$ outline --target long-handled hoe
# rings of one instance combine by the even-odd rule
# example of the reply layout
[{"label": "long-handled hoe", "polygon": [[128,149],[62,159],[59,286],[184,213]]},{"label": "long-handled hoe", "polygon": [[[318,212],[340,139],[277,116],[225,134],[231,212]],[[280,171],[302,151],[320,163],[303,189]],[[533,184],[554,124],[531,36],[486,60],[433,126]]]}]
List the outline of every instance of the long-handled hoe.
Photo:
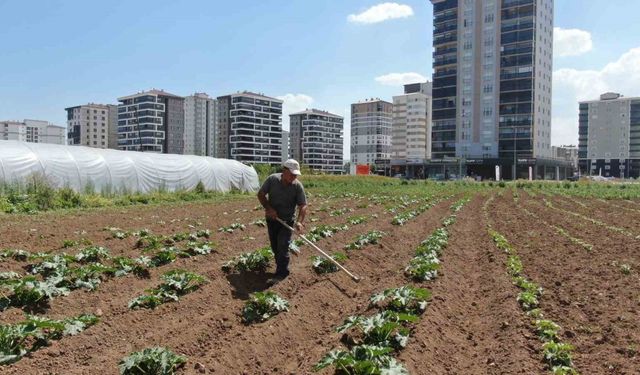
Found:
[{"label": "long-handled hoe", "polygon": [[319,252],[326,258],[337,266],[351,277],[354,281],[358,282],[362,279],[355,275],[350,272],[344,267],[316,245],[312,241],[308,240],[305,236],[295,231],[295,229],[290,226],[285,222],[279,218],[275,219],[282,224],[286,228],[296,234],[304,241],[312,247]]}]

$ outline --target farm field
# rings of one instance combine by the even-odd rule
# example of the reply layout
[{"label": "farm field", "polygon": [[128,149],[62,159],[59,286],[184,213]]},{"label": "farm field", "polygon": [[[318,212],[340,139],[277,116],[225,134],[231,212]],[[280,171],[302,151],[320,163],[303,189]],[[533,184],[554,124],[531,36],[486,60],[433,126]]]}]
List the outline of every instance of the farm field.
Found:
[{"label": "farm field", "polygon": [[[274,261],[261,258],[256,271],[242,269],[249,263],[231,264],[239,255],[264,249],[268,242],[262,211],[254,194],[202,200],[19,214],[0,214],[0,364],[0,374],[118,374],[121,361],[130,354],[154,347],[164,347],[186,359],[176,374],[333,374],[343,365],[344,373],[425,374],[640,374],[640,200],[637,187],[626,188],[551,184],[402,183],[396,179],[312,178],[304,181],[310,202],[305,233],[324,251],[342,253],[341,264],[363,279],[358,284],[343,272],[318,273],[312,266],[313,248],[299,244],[301,255],[292,257],[290,277],[270,288],[266,282],[274,271]],[[247,313],[244,307],[257,292],[274,293],[282,299],[268,315]],[[10,327],[39,331],[19,341]],[[52,319],[59,324],[37,322],[31,315]],[[43,290],[39,296],[24,291]],[[86,314],[82,321],[68,321]]]}]

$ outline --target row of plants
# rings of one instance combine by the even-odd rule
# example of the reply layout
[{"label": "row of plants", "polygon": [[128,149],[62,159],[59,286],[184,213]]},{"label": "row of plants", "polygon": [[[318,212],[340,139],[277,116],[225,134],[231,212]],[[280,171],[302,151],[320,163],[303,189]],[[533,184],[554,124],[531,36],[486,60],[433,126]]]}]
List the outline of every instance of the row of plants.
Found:
[{"label": "row of plants", "polygon": [[116,191],[107,187],[101,192],[96,192],[92,186],[87,186],[81,193],[67,187],[57,188],[43,176],[34,175],[22,184],[0,184],[0,213],[12,214],[19,213],[34,214],[45,211],[67,209],[80,209],[104,207],[112,207],[136,205],[144,205],[157,203],[184,202],[203,200],[229,200],[236,196],[246,196],[246,194],[234,190],[232,195],[206,190],[201,182],[192,190],[187,190],[171,192],[162,189],[149,193],[134,193],[126,191]]},{"label": "row of plants", "polygon": [[[211,241],[190,241],[194,238],[198,238],[198,234],[191,235],[179,235],[158,237],[139,233],[135,234],[142,237],[138,240],[138,245],[143,247],[145,252],[153,252],[136,258],[119,256],[113,257],[105,247],[91,246],[83,249],[74,255],[65,254],[37,253],[32,254],[23,250],[7,250],[0,253],[0,258],[10,257],[16,260],[32,262],[24,267],[28,274],[23,275],[13,272],[1,274],[0,287],[6,291],[0,298],[0,311],[11,306],[33,308],[37,306],[44,306],[52,299],[59,296],[68,295],[71,290],[83,288],[94,291],[104,281],[113,277],[121,277],[131,273],[141,277],[148,277],[149,273],[148,269],[171,263],[178,259],[209,254],[214,250]],[[182,250],[174,246],[162,247],[169,241],[175,244],[175,240],[189,240]],[[201,232],[199,235],[205,236],[207,232]]]},{"label": "row of plants", "polygon": [[425,289],[406,285],[401,287],[387,289],[370,297],[369,310],[374,310],[373,315],[363,315],[349,316],[340,326],[336,327],[336,331],[343,334],[342,339],[343,348],[330,350],[313,368],[315,372],[331,366],[335,368],[337,373],[356,375],[373,374],[403,375],[409,372],[395,357],[407,345],[414,326],[419,320],[421,315],[426,309],[428,301],[431,297],[431,293]]},{"label": "row of plants", "polygon": [[623,228],[608,224],[579,213],[577,212],[567,210],[556,206],[548,200],[546,198],[542,198],[545,205],[547,207],[560,212],[571,215],[592,223],[593,224],[607,229],[614,232],[636,239],[640,239],[640,235],[637,235]]},{"label": "row of plants", "polygon": [[456,213],[460,211],[470,199],[466,198],[457,201],[449,207],[453,213],[442,221],[442,227],[435,230],[428,238],[421,242],[416,250],[416,254],[404,271],[406,276],[411,279],[418,282],[428,281],[437,277],[440,266],[440,258],[448,243],[449,233],[447,228],[456,222]]},{"label": "row of plants", "polygon": [[[343,334],[342,342],[347,348],[332,350],[313,367],[317,371],[333,365],[337,373],[346,374],[408,374],[407,369],[393,357],[408,344],[413,325],[418,322],[420,317],[426,309],[432,293],[426,289],[406,285],[401,287],[388,289],[371,296],[369,308],[377,310],[373,315],[350,316],[335,330]],[[444,227],[438,229],[418,247],[417,254],[405,271],[412,276],[413,265],[417,264],[416,258],[434,260],[440,255],[448,240],[447,226],[455,224],[455,213],[443,220]],[[450,208],[456,213],[467,201],[458,201]],[[421,281],[433,278],[432,277],[410,277],[414,280]],[[437,266],[430,271],[437,271]]]},{"label": "row of plants", "polygon": [[544,360],[550,370],[556,375],[573,375],[578,373],[573,365],[571,353],[574,349],[572,345],[561,341],[559,334],[560,326],[550,320],[545,319],[539,305],[539,301],[543,291],[541,287],[532,281],[526,278],[521,260],[518,255],[516,250],[503,235],[489,227],[488,232],[497,248],[507,254],[507,272],[511,276],[513,284],[517,286],[520,290],[517,297],[517,301],[526,315],[532,318],[532,328],[542,343],[542,352]]},{"label": "row of plants", "polygon": [[[556,232],[570,240],[573,243],[582,247],[588,251],[593,251],[593,245],[590,244],[578,238],[574,237],[568,232],[563,228],[557,225],[552,224],[545,220],[541,218],[536,214],[531,211],[525,207],[521,207],[526,214],[534,218],[548,227],[556,231]],[[514,201],[518,206],[519,202],[519,194],[517,190],[513,188],[512,195]]]}]

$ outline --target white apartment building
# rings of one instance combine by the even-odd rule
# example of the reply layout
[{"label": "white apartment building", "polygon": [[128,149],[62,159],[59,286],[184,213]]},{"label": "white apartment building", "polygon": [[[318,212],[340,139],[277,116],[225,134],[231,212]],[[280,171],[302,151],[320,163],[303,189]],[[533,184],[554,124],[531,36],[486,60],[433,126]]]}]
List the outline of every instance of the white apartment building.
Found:
[{"label": "white apartment building", "polygon": [[391,156],[393,104],[384,100],[376,99],[370,99],[363,102],[355,103],[351,105],[351,162],[353,166],[360,164],[375,165],[377,160],[390,160]]},{"label": "white apartment building", "polygon": [[118,144],[117,127],[117,105],[108,105],[89,103],[89,104],[65,108],[67,115],[67,141],[69,145],[80,145],[89,147],[117,149]]},{"label": "white apartment building", "polygon": [[205,93],[196,93],[192,95],[185,97],[184,106],[185,119],[184,122],[184,154],[190,155],[209,156],[216,156],[216,144],[215,129],[217,121],[217,103],[216,99],[210,97]]},{"label": "white apartment building", "polygon": [[317,109],[308,109],[290,115],[290,140],[292,157],[313,170],[333,174],[341,174],[343,169],[343,132],[344,120],[341,116]]},{"label": "white apartment building", "polygon": [[392,140],[391,155],[392,160],[402,159],[409,161],[424,163],[426,159],[431,159],[431,84],[429,82],[422,84],[417,84],[405,85],[405,91],[404,95],[393,96]]},{"label": "white apartment building", "polygon": [[633,178],[640,178],[640,97],[624,97],[617,93],[605,93],[600,96],[600,100],[579,102],[579,144],[578,153],[580,171],[584,175],[600,175],[608,177]]},{"label": "white apartment building", "polygon": [[216,128],[217,158],[229,158],[251,164],[264,164],[281,165],[283,155],[282,138],[282,109],[283,101],[275,98],[251,92],[246,91],[218,97],[218,124]]},{"label": "white apartment building", "polygon": [[46,121],[25,119],[23,122],[13,121],[0,121],[0,139],[5,140],[11,140],[35,143],[46,143],[66,145],[66,128],[64,127],[52,124]]}]

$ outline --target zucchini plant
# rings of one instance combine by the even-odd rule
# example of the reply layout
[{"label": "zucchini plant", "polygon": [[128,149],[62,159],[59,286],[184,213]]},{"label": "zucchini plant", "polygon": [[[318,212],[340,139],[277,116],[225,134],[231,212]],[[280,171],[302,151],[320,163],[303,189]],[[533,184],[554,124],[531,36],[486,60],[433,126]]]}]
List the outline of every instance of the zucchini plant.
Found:
[{"label": "zucchini plant", "polygon": [[385,234],[385,233],[377,230],[373,230],[365,234],[358,236],[355,241],[345,246],[345,249],[350,250],[362,249],[364,247],[370,244],[378,244],[380,240]]},{"label": "zucchini plant", "polygon": [[52,320],[47,318],[30,315],[27,315],[26,319],[20,323],[9,325],[0,324],[0,365],[6,365],[18,361],[25,355],[49,344],[50,340],[58,340],[64,336],[75,335],[98,322],[98,318],[92,315],[81,315],[77,317],[61,320]]},{"label": "zucchini plant", "polygon": [[[311,256],[312,263],[312,267],[316,273],[320,274],[337,272],[338,268],[335,264],[323,256]],[[348,259],[346,255],[342,253],[336,252],[330,257],[337,262],[342,262]]]},{"label": "zucchini plant", "polygon": [[250,299],[246,303],[242,311],[243,321],[248,324],[258,322],[262,322],[284,311],[288,311],[289,305],[288,301],[287,301],[273,292],[269,291],[265,292],[257,292],[251,295]]},{"label": "zucchini plant", "polygon": [[203,285],[209,281],[201,275],[183,270],[177,269],[164,274],[160,277],[164,282],[156,288],[146,290],[147,294],[138,297],[130,301],[128,305],[129,309],[142,308],[154,308],[161,304],[172,301],[178,301],[179,297],[192,292],[198,289]]},{"label": "zucchini plant", "polygon": [[378,374],[395,375],[409,375],[407,369],[389,354],[394,350],[387,347],[382,347],[371,345],[359,345],[353,347],[350,351],[338,350],[334,350],[330,352],[313,367],[313,371],[319,371],[330,366],[334,366],[339,374],[360,375]]},{"label": "zucchini plant", "polygon": [[226,272],[237,271],[241,272],[250,271],[265,271],[274,257],[271,247],[267,246],[252,252],[244,253],[223,264],[222,270]]},{"label": "zucchini plant", "polygon": [[141,351],[132,353],[128,356],[122,359],[119,363],[119,370],[121,375],[147,375],[151,374],[168,375],[174,374],[176,370],[184,365],[187,361],[186,357],[178,355],[166,348],[160,347],[155,347],[151,348],[147,348]]}]

